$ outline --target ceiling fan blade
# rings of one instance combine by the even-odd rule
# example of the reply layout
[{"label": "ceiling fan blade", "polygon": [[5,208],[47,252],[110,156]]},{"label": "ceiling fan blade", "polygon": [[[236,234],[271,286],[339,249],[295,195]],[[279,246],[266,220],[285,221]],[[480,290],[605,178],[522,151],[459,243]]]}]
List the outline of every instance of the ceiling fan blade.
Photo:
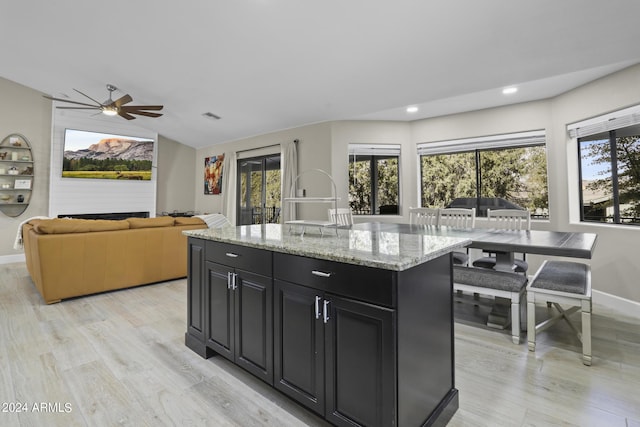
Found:
[{"label": "ceiling fan blade", "polygon": [[111,103],[119,108],[123,105],[133,101],[133,98],[129,95],[127,94],[114,101],[115,102]]},{"label": "ceiling fan blade", "polygon": [[164,106],[160,105],[143,105],[139,106],[124,106],[120,109],[130,112],[134,110],[162,110]]},{"label": "ceiling fan blade", "polygon": [[80,105],[88,106],[92,107],[99,108],[99,104],[98,106],[95,106],[91,104],[83,103],[69,100],[51,97],[46,95],[42,95],[47,99],[48,99],[56,101],[65,102]]},{"label": "ceiling fan blade", "polygon": [[94,107],[55,107],[58,109],[69,109],[86,110],[101,110],[101,107],[96,106]]},{"label": "ceiling fan blade", "polygon": [[126,112],[129,114],[133,114],[145,116],[150,117],[159,117],[163,115],[164,114],[158,113],[148,112],[140,110],[139,110],[137,111],[130,111]]},{"label": "ceiling fan blade", "polygon": [[104,105],[100,102],[94,99],[80,91],[76,89],[72,89],[75,91],[86,97],[91,100],[98,104],[98,105],[102,106]]},{"label": "ceiling fan blade", "polygon": [[119,110],[118,113],[118,115],[128,120],[132,120],[136,118],[128,113],[121,110]]}]

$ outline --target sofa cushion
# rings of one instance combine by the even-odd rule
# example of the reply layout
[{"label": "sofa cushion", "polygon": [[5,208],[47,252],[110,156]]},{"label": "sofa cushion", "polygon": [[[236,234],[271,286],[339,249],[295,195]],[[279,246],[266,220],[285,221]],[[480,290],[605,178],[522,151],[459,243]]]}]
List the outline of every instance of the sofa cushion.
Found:
[{"label": "sofa cushion", "polygon": [[125,220],[101,220],[79,219],[55,218],[57,219],[44,219],[31,221],[35,231],[41,234],[57,234],[80,233],[90,232],[109,231],[129,229],[129,223]]},{"label": "sofa cushion", "polygon": [[200,218],[196,217],[176,217],[175,220],[175,225],[204,225],[206,224],[204,220]]},{"label": "sofa cushion", "polygon": [[174,226],[174,218],[169,216],[162,216],[164,217],[146,218],[129,218],[126,220],[129,224],[131,229],[161,227]]}]

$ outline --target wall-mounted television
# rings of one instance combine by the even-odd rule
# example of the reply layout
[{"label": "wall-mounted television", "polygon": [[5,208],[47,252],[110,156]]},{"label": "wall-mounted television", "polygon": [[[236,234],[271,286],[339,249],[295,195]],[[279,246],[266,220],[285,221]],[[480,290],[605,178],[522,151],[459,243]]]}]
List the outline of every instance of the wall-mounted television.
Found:
[{"label": "wall-mounted television", "polygon": [[154,139],[127,135],[123,135],[72,129],[65,129],[62,174],[62,178],[101,179],[130,180],[151,180],[154,144]]}]

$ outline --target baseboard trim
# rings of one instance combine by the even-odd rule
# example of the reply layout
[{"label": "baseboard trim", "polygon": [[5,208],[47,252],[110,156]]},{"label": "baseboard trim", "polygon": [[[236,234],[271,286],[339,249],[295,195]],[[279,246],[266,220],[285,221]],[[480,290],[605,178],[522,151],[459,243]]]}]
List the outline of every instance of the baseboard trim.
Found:
[{"label": "baseboard trim", "polygon": [[12,263],[25,262],[25,257],[24,253],[20,253],[22,254],[8,255],[0,256],[0,264],[8,264]]},{"label": "baseboard trim", "polygon": [[638,302],[620,297],[600,291],[592,290],[592,300],[594,304],[598,304],[604,306],[629,317],[640,318],[640,303]]}]

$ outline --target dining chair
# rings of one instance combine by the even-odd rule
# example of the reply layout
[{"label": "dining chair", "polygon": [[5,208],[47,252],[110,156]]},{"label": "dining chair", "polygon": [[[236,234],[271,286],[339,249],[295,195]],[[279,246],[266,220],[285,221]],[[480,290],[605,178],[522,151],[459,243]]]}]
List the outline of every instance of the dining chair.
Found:
[{"label": "dining chair", "polygon": [[353,218],[352,213],[350,208],[338,208],[336,209],[328,209],[328,217],[330,222],[335,223],[339,226],[348,226],[353,225]]},{"label": "dining chair", "polygon": [[[446,226],[454,228],[471,229],[475,228],[476,208],[445,208],[439,210],[437,224],[440,226]],[[453,263],[456,265],[468,265],[469,259],[468,251],[466,252],[455,251],[452,253],[453,257]]]},{"label": "dining chair", "polygon": [[457,228],[461,228],[470,229],[475,228],[476,212],[476,208],[444,208],[439,211],[438,225],[443,226],[447,226]]},{"label": "dining chair", "polygon": [[411,225],[417,225],[434,226],[438,225],[439,208],[422,208],[409,208],[409,217]]},{"label": "dining chair", "polygon": [[[491,228],[506,230],[530,230],[531,224],[530,210],[510,209],[487,209],[487,218]],[[479,258],[473,262],[473,266],[483,268],[493,269],[496,265],[496,255],[489,255]],[[528,264],[525,259],[527,254],[522,254],[522,259],[514,259],[513,271],[520,273],[526,273],[528,269]]]}]

